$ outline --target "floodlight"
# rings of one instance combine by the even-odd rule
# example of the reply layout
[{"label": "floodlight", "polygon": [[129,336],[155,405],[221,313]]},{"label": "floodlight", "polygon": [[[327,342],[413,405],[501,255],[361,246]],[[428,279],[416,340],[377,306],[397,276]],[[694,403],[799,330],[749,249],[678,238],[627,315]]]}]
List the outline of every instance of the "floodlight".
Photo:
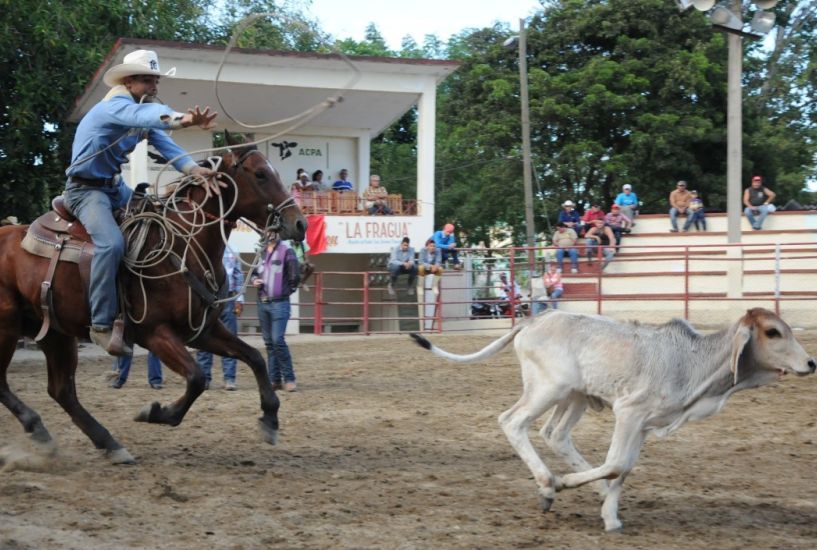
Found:
[{"label": "floodlight", "polygon": [[752,30],[760,34],[766,34],[773,28],[775,21],[775,13],[760,10],[755,13],[750,25],[751,25]]},{"label": "floodlight", "polygon": [[740,31],[742,28],[742,23],[738,17],[729,9],[725,6],[721,4],[716,7],[715,8],[710,15],[710,19],[714,24],[734,30]]},{"label": "floodlight", "polygon": [[778,0],[753,0],[753,3],[759,7],[760,9],[767,10],[774,8],[778,4]]},{"label": "floodlight", "polygon": [[515,35],[510,37],[503,42],[503,47],[509,47],[515,44],[518,39],[518,35]]},{"label": "floodlight", "polygon": [[[707,11],[711,9],[715,4],[715,0],[691,0],[691,3],[694,8],[699,11]],[[766,0],[769,1],[771,0]]]}]

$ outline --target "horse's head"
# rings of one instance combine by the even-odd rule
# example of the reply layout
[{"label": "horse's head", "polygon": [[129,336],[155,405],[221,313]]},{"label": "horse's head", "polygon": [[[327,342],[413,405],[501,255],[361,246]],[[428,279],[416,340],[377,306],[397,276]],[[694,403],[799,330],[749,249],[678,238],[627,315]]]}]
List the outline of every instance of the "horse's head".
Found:
[{"label": "horse's head", "polygon": [[235,206],[228,218],[234,221],[241,217],[248,219],[264,230],[275,229],[283,239],[293,239],[300,242],[304,239],[307,226],[304,216],[284,185],[277,171],[255,146],[242,146],[241,141],[225,130],[225,140],[232,150],[223,156],[223,163],[220,170],[234,179],[237,185],[237,194]]}]

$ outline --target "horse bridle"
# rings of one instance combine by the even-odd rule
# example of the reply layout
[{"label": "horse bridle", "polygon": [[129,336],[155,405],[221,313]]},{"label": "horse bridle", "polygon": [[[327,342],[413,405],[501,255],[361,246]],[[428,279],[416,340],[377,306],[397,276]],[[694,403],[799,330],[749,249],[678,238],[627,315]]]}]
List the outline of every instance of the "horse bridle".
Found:
[{"label": "horse bridle", "polygon": [[[276,206],[271,203],[267,204],[266,208],[268,212],[268,216],[263,231],[263,235],[272,232],[279,233],[282,227],[281,223],[283,211],[288,208],[298,206],[294,198],[291,196],[286,199]],[[259,150],[253,147],[242,153],[235,161],[231,167],[236,170],[240,167],[245,170],[250,171],[242,165],[252,154],[261,154]]]}]

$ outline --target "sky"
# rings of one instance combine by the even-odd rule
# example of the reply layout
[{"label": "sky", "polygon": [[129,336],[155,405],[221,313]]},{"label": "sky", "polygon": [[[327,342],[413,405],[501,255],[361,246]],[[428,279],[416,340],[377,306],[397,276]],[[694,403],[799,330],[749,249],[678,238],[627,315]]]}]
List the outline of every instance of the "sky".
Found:
[{"label": "sky", "polygon": [[306,7],[305,11],[320,21],[321,28],[338,39],[352,38],[358,41],[363,40],[366,26],[373,21],[391,50],[399,50],[404,36],[408,34],[421,46],[426,34],[436,34],[442,41],[447,41],[450,36],[468,28],[481,28],[490,26],[496,21],[508,23],[512,29],[518,28],[519,20],[542,8],[538,0],[312,0],[311,7]]}]

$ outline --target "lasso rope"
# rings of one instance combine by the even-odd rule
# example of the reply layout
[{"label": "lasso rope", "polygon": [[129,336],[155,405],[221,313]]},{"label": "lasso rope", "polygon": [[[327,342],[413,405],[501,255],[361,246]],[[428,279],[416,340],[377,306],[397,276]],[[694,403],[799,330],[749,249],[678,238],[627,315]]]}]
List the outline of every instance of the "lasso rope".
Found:
[{"label": "lasso rope", "polygon": [[[187,198],[191,186],[198,185],[207,189],[208,182],[201,176],[190,175],[182,177],[169,196],[162,200],[162,214],[143,210],[130,215],[121,227],[130,243],[132,237],[137,244],[145,240],[151,227],[157,225],[161,241],[141,259],[127,256],[124,261],[126,268],[137,277],[144,306],[141,317],[135,318],[126,307],[130,320],[138,324],[144,321],[148,309],[147,294],[144,284],[145,279],[158,279],[181,275],[188,269],[188,260],[192,261],[203,270],[207,287],[217,293],[219,284],[213,278],[214,267],[195,237],[208,226],[219,223],[222,242],[229,247],[223,222],[236,206],[238,195],[238,185],[232,177],[223,172],[219,172],[221,179],[233,187],[233,202],[225,209],[222,196],[218,195],[219,215],[208,220],[201,204],[194,203]],[[274,140],[299,128],[343,100],[344,94],[358,82],[361,72],[349,58],[332,45],[330,49],[350,68],[352,74],[347,82],[324,100],[310,108],[291,117],[263,124],[251,124],[240,121],[227,110],[219,92],[220,77],[228,56],[246,28],[259,18],[272,17],[302,26],[301,22],[272,13],[260,13],[247,16],[237,24],[220,62],[214,81],[214,93],[222,113],[235,124],[250,130],[285,125],[284,129],[267,137],[241,144],[240,148],[253,147]],[[270,212],[265,228],[258,228],[251,220],[241,219],[261,236],[252,262],[248,263],[236,255],[241,265],[251,268],[257,265],[268,238],[268,233],[283,210],[296,204],[291,196]],[[175,161],[184,156],[206,153],[213,170],[218,171],[223,158],[211,155],[220,151],[230,152],[234,146],[227,145],[197,150],[169,159],[156,175],[153,186],[155,197],[159,196],[159,181],[162,175]],[[211,306],[205,308],[200,323],[193,323],[193,289],[188,287],[188,325],[194,335],[189,341],[195,340],[203,329]],[[181,266],[178,270],[161,275],[146,275],[145,271],[167,260],[170,256],[174,256]],[[249,269],[239,292],[243,293],[249,284],[251,273]],[[179,239],[184,243],[181,255],[173,251]],[[167,217],[171,213],[184,220],[184,224]],[[232,296],[212,302],[216,304],[232,301]],[[180,209],[178,203],[185,203],[190,208]]]}]

